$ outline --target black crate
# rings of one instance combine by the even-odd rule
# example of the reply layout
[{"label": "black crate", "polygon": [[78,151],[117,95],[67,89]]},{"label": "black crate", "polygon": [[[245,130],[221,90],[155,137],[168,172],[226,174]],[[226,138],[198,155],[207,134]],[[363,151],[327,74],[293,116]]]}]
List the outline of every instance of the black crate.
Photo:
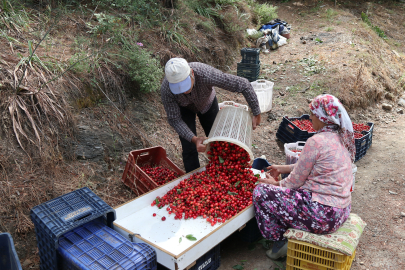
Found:
[{"label": "black crate", "polygon": [[370,126],[370,128],[368,132],[368,137],[369,135],[367,146],[367,150],[369,149],[372,143],[372,138],[373,134],[374,124],[370,122],[366,124],[369,126]]},{"label": "black crate", "polygon": [[[190,270],[215,270],[219,268],[220,264],[220,244],[219,244],[206,253],[197,260],[195,265],[188,269]],[[168,268],[158,263],[158,265],[157,270],[167,270]]]},{"label": "black crate", "polygon": [[84,187],[41,204],[32,208],[30,213],[31,219],[34,223],[38,248],[40,257],[40,266],[41,270],[50,270],[57,269],[57,253],[59,237],[68,232],[84,224],[97,219],[113,229],[113,222],[116,217],[115,210],[102,200],[88,188]]},{"label": "black crate", "polygon": [[243,48],[242,50],[241,48],[241,53],[242,59],[241,63],[255,64],[259,64],[260,62],[259,58],[260,50],[259,48]]},{"label": "black crate", "polygon": [[195,265],[190,268],[189,270],[215,270],[219,268],[220,264],[220,244],[216,246],[201,257],[197,260]]},{"label": "black crate", "polygon": [[312,132],[304,131],[299,128],[294,124],[293,125],[292,121],[297,120],[302,120],[304,119],[309,120],[309,115],[305,114],[300,117],[290,118],[286,116],[283,117],[282,121],[279,126],[279,128],[276,134],[277,138],[284,143],[290,143],[300,141],[305,141],[316,133],[317,132]]},{"label": "black crate", "polygon": [[247,222],[245,227],[241,230],[237,232],[238,237],[243,241],[248,243],[252,243],[256,241],[262,237],[262,235],[259,229],[256,218],[254,217],[248,222]]},{"label": "black crate", "polygon": [[369,132],[364,132],[366,133],[363,137],[356,139],[355,140],[356,153],[355,156],[355,162],[359,160],[366,154],[369,140]]},{"label": "black crate", "polygon": [[260,61],[259,64],[253,64],[237,63],[237,76],[243,77],[249,80],[249,82],[256,81],[259,76],[260,72]]}]

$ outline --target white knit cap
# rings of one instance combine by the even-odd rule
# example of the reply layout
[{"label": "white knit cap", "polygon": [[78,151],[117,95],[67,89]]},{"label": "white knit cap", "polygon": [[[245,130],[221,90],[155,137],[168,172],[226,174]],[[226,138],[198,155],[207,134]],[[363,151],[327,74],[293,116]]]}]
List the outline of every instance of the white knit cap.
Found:
[{"label": "white knit cap", "polygon": [[165,74],[168,81],[169,82],[169,86],[173,94],[180,94],[186,92],[191,88],[190,67],[188,63],[185,59],[181,58],[172,58],[166,63],[165,70]]}]

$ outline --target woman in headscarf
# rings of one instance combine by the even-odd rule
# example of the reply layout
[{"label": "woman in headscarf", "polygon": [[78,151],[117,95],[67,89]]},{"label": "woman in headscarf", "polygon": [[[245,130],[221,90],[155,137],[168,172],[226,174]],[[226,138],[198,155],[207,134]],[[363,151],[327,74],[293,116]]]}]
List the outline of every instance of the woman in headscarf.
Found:
[{"label": "woman in headscarf", "polygon": [[[314,98],[310,105],[312,124],[317,133],[308,139],[296,164],[288,165],[273,165],[267,168],[270,170],[265,179],[258,179],[261,183],[254,189],[253,200],[257,222],[262,234],[266,239],[275,241],[272,249],[266,252],[267,256],[274,260],[287,255],[287,240],[282,236],[288,228],[294,228],[317,234],[333,233],[341,226],[348,217],[351,209],[351,195],[350,190],[353,179],[352,170],[352,163],[355,157],[355,144],[352,123],[345,109],[338,99],[331,95],[321,95]],[[280,181],[275,181],[281,173],[291,173],[288,177]]]}]

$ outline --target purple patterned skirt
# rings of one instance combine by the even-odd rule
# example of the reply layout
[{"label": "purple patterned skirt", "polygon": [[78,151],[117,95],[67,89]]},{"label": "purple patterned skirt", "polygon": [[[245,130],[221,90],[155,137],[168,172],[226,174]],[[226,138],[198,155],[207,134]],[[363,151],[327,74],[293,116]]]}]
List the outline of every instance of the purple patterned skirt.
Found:
[{"label": "purple patterned skirt", "polygon": [[351,204],[344,209],[324,205],[312,200],[312,192],[301,189],[291,189],[265,184],[258,184],[253,193],[253,202],[255,209],[255,214],[259,228],[264,238],[275,241],[284,240],[283,235],[289,227],[302,230],[317,234],[326,234],[335,232],[346,220],[350,214]]}]

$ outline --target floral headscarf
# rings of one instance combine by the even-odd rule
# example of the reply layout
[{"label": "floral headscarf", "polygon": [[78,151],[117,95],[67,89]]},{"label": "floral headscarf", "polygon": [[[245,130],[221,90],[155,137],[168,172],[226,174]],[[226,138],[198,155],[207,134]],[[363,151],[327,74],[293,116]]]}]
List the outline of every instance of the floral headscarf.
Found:
[{"label": "floral headscarf", "polygon": [[348,150],[353,163],[354,161],[356,152],[354,135],[352,123],[350,118],[347,112],[343,106],[337,98],[332,95],[325,94],[327,95],[320,95],[313,99],[309,106],[313,114],[321,121],[327,125],[317,132],[323,132],[327,131],[332,132],[337,132],[340,136],[341,141],[347,150]]}]

